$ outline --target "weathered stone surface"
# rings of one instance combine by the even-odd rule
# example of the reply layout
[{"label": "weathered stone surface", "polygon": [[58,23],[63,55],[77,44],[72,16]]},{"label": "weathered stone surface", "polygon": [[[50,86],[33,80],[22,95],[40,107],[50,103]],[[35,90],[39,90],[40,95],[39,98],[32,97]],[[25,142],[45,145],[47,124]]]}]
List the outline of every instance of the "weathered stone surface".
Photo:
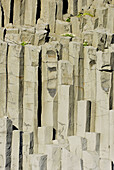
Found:
[{"label": "weathered stone surface", "polygon": [[100,143],[100,134],[96,133],[88,132],[86,132],[86,136],[85,134],[87,141],[87,150],[90,151],[95,151],[99,153]]},{"label": "weathered stone surface", "polygon": [[6,43],[2,41],[0,41],[0,96],[3,96],[1,97],[0,98],[0,116],[1,118],[6,115],[6,113],[7,107],[6,109],[7,103],[6,105],[7,101],[7,74],[6,70],[7,62],[7,56],[6,58],[7,54],[7,43]]},{"label": "weathered stone surface", "polygon": [[56,33],[59,34],[70,33],[71,31],[71,23],[65,22],[60,20],[56,20]]},{"label": "weathered stone surface", "polygon": [[96,52],[95,48],[89,46],[84,48],[84,99],[86,100],[90,100],[91,102],[91,124],[90,131],[95,131],[95,121],[96,105],[96,89],[97,91],[96,86],[96,64],[97,60],[96,56]]},{"label": "weathered stone surface", "polygon": [[73,66],[74,65],[70,64],[70,62],[66,61],[62,61],[62,60],[58,62],[58,84],[61,85],[73,85]]},{"label": "weathered stone surface", "polygon": [[81,160],[75,155],[74,155],[67,150],[65,149],[63,149],[62,152],[62,163],[61,167],[62,165],[62,170],[66,169],[64,170],[71,170],[69,169],[76,170],[81,170],[82,168],[81,164]]},{"label": "weathered stone surface", "polygon": [[35,140],[34,148],[34,152],[38,153],[37,152],[38,146],[37,146],[38,144],[37,139],[38,141],[37,134],[37,128],[36,128],[38,124],[37,119],[38,121],[38,114],[37,116],[38,106],[38,72],[39,60],[39,56],[41,48],[37,48],[33,46],[26,46],[25,48],[24,65],[25,69],[24,70],[24,92],[23,96],[24,100],[23,105],[23,130],[26,132],[34,132],[34,142]]},{"label": "weathered stone surface", "polygon": [[78,105],[77,120],[77,135],[83,137],[85,137],[85,132],[90,132],[90,127],[91,113],[91,102],[89,101],[84,100],[86,101],[81,100],[83,101],[78,101]]},{"label": "weathered stone surface", "polygon": [[8,170],[12,169],[19,170],[23,169],[26,170],[54,170],[110,170],[114,169],[114,137],[113,133],[114,129],[114,39],[114,0],[22,0],[0,0],[0,170]]},{"label": "weathered stone surface", "polygon": [[83,164],[84,170],[90,170],[91,169],[100,170],[99,165],[99,156],[96,152],[84,151],[83,152]]},{"label": "weathered stone surface", "polygon": [[73,96],[73,86],[71,85],[59,85],[58,88],[58,138],[65,139],[68,137],[66,136],[70,136],[74,134],[74,124],[73,119],[74,115],[73,114],[74,104],[72,96]]},{"label": "weathered stone surface", "polygon": [[79,136],[69,136],[68,139],[69,143],[69,147],[70,151],[73,155],[77,155],[78,157],[78,158],[82,159],[82,152],[83,150],[87,150],[87,142],[89,141],[85,140],[87,139]]},{"label": "weathered stone surface", "polygon": [[103,170],[107,170],[107,169],[111,170],[112,169],[112,165],[110,160],[106,159],[101,159],[100,162],[100,169]]},{"label": "weathered stone surface", "polygon": [[40,154],[36,155],[38,154],[31,154],[29,157],[29,166],[30,164],[29,170],[37,170],[35,169],[40,170],[47,170],[47,155]]},{"label": "weathered stone surface", "polygon": [[17,170],[22,169],[23,156],[22,151],[23,141],[22,132],[18,130],[14,130],[12,136],[13,134],[12,139],[12,145],[11,160],[11,169],[13,170]]},{"label": "weathered stone surface", "polygon": [[47,155],[47,170],[55,169],[56,170],[60,170],[61,168],[61,148],[59,146],[55,145],[46,145],[45,155],[46,153]]},{"label": "weathered stone surface", "polygon": [[110,158],[114,163],[114,153],[113,155],[114,151],[114,137],[113,133],[114,123],[114,112],[112,109],[109,114],[111,115],[109,115],[110,119]]},{"label": "weathered stone surface", "polygon": [[[23,125],[22,126],[23,118],[23,113],[22,109],[23,97],[22,99],[23,93],[23,85],[22,85],[24,73],[23,70],[24,69],[23,48],[19,45],[10,44],[9,46],[8,57],[8,98],[7,109],[8,115],[12,120],[14,125],[18,128],[22,129]],[[22,91],[22,93],[20,96],[20,91]]]},{"label": "weathered stone surface", "polygon": [[12,147],[11,149],[12,145],[11,146],[12,138],[12,121],[5,116],[5,117],[0,118],[0,169],[2,170],[11,169],[11,151]]},{"label": "weathered stone surface", "polygon": [[33,154],[34,150],[33,151],[34,143],[34,136],[33,132],[29,133],[30,132],[24,132],[23,135],[23,169],[29,169],[29,154]]}]

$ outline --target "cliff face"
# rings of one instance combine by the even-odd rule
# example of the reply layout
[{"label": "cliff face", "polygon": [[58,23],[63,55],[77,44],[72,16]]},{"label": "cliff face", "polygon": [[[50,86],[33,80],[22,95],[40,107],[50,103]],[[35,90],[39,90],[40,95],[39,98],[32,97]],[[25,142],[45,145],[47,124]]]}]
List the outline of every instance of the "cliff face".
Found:
[{"label": "cliff face", "polygon": [[17,0],[0,0],[0,170],[92,170],[114,170],[114,0],[100,0],[96,2],[95,0]]}]

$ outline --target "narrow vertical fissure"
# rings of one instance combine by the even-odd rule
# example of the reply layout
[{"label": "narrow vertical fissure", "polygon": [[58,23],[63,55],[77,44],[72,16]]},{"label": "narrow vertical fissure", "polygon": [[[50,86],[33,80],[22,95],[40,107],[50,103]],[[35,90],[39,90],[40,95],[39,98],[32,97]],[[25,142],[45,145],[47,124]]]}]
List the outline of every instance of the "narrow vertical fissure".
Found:
[{"label": "narrow vertical fissure", "polygon": [[91,122],[91,103],[90,101],[87,107],[87,111],[86,111],[88,115],[87,116],[86,128],[86,132],[90,132]]},{"label": "narrow vertical fissure", "polygon": [[7,43],[7,47],[6,58],[6,112],[7,114],[7,110],[8,98],[8,53],[9,47]]},{"label": "narrow vertical fissure", "polygon": [[68,0],[63,0],[63,14],[66,14],[68,10]]},{"label": "narrow vertical fissure", "polygon": [[14,0],[11,0],[10,7],[10,17],[9,22],[13,24],[13,14],[14,4]]},{"label": "narrow vertical fissure", "polygon": [[57,20],[57,4],[56,2],[56,6],[55,15],[55,20]]},{"label": "narrow vertical fissure", "polygon": [[114,74],[113,76],[114,73],[112,71],[111,84],[110,94],[109,101],[109,110],[112,110],[113,108],[113,82]]},{"label": "narrow vertical fissure", "polygon": [[114,163],[112,161],[112,170],[114,170]]},{"label": "narrow vertical fissure", "polygon": [[2,23],[1,21],[2,25],[0,26],[4,27],[4,11],[2,6],[1,6],[2,18]]},{"label": "narrow vertical fissure", "polygon": [[19,154],[19,159],[20,157],[19,162],[19,169],[22,170],[23,168],[22,164],[23,166],[23,132],[20,132],[20,145],[19,149],[20,147]]},{"label": "narrow vertical fissure", "polygon": [[110,95],[109,102],[109,110],[113,110],[114,108],[114,99],[113,95],[114,87],[114,54],[112,51],[110,60],[112,73],[111,82]]},{"label": "narrow vertical fissure", "polygon": [[83,58],[79,58],[79,62],[78,67],[79,68],[78,73],[79,77],[78,75],[78,100],[83,100],[84,98],[84,84],[83,86],[84,78],[84,68],[83,64],[84,64]]},{"label": "narrow vertical fissure", "polygon": [[39,56],[39,61],[38,74],[38,127],[41,127],[41,120],[42,106],[42,63],[41,52]]},{"label": "narrow vertical fissure", "polygon": [[24,47],[22,47],[20,55],[20,64],[19,79],[19,129],[22,130],[23,130],[23,99],[24,85]]},{"label": "narrow vertical fissure", "polygon": [[41,0],[37,0],[37,5],[36,18],[36,23],[37,25],[37,21],[40,17],[41,9]]}]

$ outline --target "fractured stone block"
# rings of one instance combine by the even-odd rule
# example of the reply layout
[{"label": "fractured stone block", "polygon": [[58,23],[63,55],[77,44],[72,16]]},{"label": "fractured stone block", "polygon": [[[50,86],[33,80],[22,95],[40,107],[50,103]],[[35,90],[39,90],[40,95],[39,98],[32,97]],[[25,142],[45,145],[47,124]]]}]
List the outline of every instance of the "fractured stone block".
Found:
[{"label": "fractured stone block", "polygon": [[66,60],[67,61],[63,60],[65,61],[62,60],[58,62],[58,84],[61,85],[73,85],[73,66],[70,62]]},{"label": "fractured stone block", "polygon": [[106,42],[106,34],[107,33],[103,32],[103,30],[98,30],[94,32],[93,37],[93,44],[92,42],[93,47],[97,48],[99,50],[104,51],[105,46]]},{"label": "fractured stone block", "polygon": [[95,151],[99,153],[100,143],[100,134],[96,133],[92,132],[94,133],[90,132],[86,132],[85,136],[87,140],[87,150],[90,151]]},{"label": "fractured stone block", "polygon": [[98,153],[89,151],[83,151],[83,166],[84,170],[88,170],[92,169],[96,170],[100,170],[99,165],[99,157]]},{"label": "fractured stone block", "polygon": [[73,116],[74,111],[73,113],[74,108],[73,95],[73,86],[71,85],[59,85],[58,88],[58,138],[65,139],[66,139],[68,135],[73,135],[74,131],[74,124],[73,120],[74,114]]},{"label": "fractured stone block", "polygon": [[60,38],[60,42],[62,46],[62,60],[69,60],[69,42],[70,42],[72,38],[70,37],[61,36]]},{"label": "fractured stone block", "polygon": [[69,23],[64,21],[56,20],[56,33],[59,34],[70,33],[71,31],[71,23]]},{"label": "fractured stone block", "polygon": [[38,127],[38,143],[41,144],[51,144],[52,143],[53,133],[53,127],[49,126],[45,127],[46,126],[42,127]]},{"label": "fractured stone block", "polygon": [[56,170],[60,170],[61,166],[61,148],[57,145],[46,145],[45,155],[46,153],[47,155],[47,170],[55,169]]},{"label": "fractured stone block", "polygon": [[70,151],[73,155],[77,155],[78,157],[78,158],[82,159],[82,151],[87,150],[87,139],[79,136],[69,136],[68,139],[69,143],[69,147]]},{"label": "fractured stone block", "polygon": [[63,148],[62,150],[62,154],[61,159],[62,157],[61,164],[61,169],[64,170],[72,170],[70,169],[75,170],[81,170],[82,168],[81,160],[75,155],[74,155],[67,150]]},{"label": "fractured stone block", "polygon": [[47,155],[41,154],[31,154],[29,157],[29,170],[37,170],[35,169],[40,170],[47,170]]},{"label": "fractured stone block", "polygon": [[90,127],[91,113],[91,103],[90,101],[86,101],[82,100],[83,101],[78,101],[78,105],[77,120],[77,135],[80,136],[85,137],[85,132],[90,132]]},{"label": "fractured stone block", "polygon": [[38,46],[41,45],[45,44],[47,33],[47,31],[46,30],[43,30],[36,32],[35,36],[34,45]]}]

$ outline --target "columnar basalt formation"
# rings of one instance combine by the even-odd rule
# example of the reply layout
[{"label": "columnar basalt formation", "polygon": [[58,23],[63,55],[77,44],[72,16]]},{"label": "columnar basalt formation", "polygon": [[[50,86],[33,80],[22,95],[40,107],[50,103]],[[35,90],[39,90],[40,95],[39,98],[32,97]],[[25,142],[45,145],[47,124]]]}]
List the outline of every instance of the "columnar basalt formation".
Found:
[{"label": "columnar basalt formation", "polygon": [[0,0],[0,170],[114,170],[114,0],[21,0]]}]

